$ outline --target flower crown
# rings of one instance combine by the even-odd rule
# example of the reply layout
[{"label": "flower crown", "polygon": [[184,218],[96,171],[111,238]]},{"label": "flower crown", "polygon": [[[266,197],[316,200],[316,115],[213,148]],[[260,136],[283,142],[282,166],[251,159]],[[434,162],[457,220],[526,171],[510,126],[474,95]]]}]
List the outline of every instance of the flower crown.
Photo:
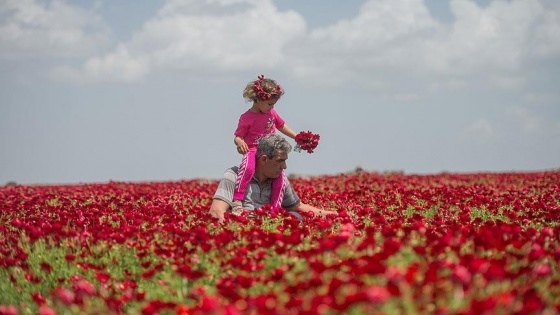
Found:
[{"label": "flower crown", "polygon": [[264,75],[260,75],[256,81],[254,81],[253,86],[253,91],[254,91],[257,98],[263,100],[268,100],[272,98],[272,95],[282,95],[283,93],[282,89],[280,85],[276,85],[276,86],[270,93],[266,91],[265,90],[262,85],[262,83],[265,79]]}]

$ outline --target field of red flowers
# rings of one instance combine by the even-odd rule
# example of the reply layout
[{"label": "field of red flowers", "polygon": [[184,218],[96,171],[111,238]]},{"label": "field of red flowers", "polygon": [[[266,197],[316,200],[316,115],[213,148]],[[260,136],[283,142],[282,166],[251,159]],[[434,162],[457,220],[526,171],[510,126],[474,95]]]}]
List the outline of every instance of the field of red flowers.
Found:
[{"label": "field of red flowers", "polygon": [[272,216],[263,208],[256,219],[228,216],[225,224],[219,225],[207,213],[217,182],[200,180],[140,183],[113,182],[98,184],[0,187],[0,314],[221,314],[560,314],[560,170],[545,172],[415,175],[392,173],[359,173],[291,179],[303,202],[339,212],[336,217],[315,218],[305,214],[303,222],[283,213]]}]

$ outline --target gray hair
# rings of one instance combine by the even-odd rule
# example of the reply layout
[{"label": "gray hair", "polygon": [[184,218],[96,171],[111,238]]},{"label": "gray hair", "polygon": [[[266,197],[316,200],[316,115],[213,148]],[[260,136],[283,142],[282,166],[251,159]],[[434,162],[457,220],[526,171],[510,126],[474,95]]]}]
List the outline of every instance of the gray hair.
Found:
[{"label": "gray hair", "polygon": [[276,156],[278,150],[286,151],[284,152],[288,153],[292,151],[292,146],[285,138],[279,135],[275,134],[268,134],[258,139],[258,142],[256,156],[257,158],[263,155],[265,155],[270,158]]}]

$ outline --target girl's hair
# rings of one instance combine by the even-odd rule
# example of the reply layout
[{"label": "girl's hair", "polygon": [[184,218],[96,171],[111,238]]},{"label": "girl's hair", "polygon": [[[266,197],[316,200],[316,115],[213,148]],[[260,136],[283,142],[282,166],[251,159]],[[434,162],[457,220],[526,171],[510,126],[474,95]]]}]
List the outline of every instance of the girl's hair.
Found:
[{"label": "girl's hair", "polygon": [[278,83],[275,80],[264,78],[264,75],[260,75],[257,80],[248,83],[243,92],[243,96],[247,102],[252,101],[274,99],[279,99],[284,93],[284,91]]},{"label": "girl's hair", "polygon": [[284,151],[288,154],[292,149],[291,144],[283,137],[277,134],[268,134],[259,138],[258,141],[256,156],[257,158],[264,155],[272,159],[276,155],[278,150]]}]

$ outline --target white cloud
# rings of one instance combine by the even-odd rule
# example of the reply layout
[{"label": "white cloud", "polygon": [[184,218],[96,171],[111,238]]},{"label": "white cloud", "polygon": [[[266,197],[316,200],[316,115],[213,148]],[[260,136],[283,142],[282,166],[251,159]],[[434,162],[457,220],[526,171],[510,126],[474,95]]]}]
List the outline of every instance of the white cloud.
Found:
[{"label": "white cloud", "polygon": [[104,23],[95,12],[88,11],[60,0],[49,1],[43,0],[0,0],[0,57],[9,59],[52,56],[59,57],[65,57],[84,56],[99,52],[99,48],[108,43],[110,32]]},{"label": "white cloud", "polygon": [[[368,81],[374,81],[379,90],[392,90],[396,93],[418,93],[443,89],[471,88],[475,86],[485,86],[508,90],[517,89],[527,83],[527,69],[533,66],[538,60],[537,56],[547,52],[549,57],[558,58],[560,40],[555,40],[560,34],[559,7],[542,0],[493,1],[483,8],[471,0],[452,0],[450,4],[455,20],[451,23],[445,24],[433,19],[422,0],[391,1],[387,0],[369,0],[362,8],[356,18],[314,31],[295,45],[290,56],[295,62],[297,74],[305,80],[319,77],[342,76],[344,81],[351,81],[370,89]],[[453,81],[460,84],[447,84]]]},{"label": "white cloud", "polygon": [[145,56],[132,57],[126,47],[120,45],[115,51],[101,58],[92,58],[87,61],[84,66],[84,70],[87,78],[98,79],[121,79],[125,81],[133,81],[137,78],[143,76],[149,72],[149,65]]},{"label": "white cloud", "polygon": [[544,12],[543,8],[537,0],[509,1],[492,1],[488,7],[483,8],[478,6],[470,0],[454,0],[450,2],[451,9],[456,17],[456,21],[450,31],[449,36],[443,44],[448,48],[448,61],[450,70],[462,73],[468,73],[474,70],[518,71],[527,52],[528,43],[533,35],[532,26]]},{"label": "white cloud", "polygon": [[[442,23],[432,17],[423,0],[368,0],[354,18],[341,20],[334,24],[308,32],[303,17],[294,11],[279,11],[271,0],[167,0],[153,18],[149,19],[129,40],[118,44],[109,53],[89,55],[80,67],[61,66],[52,73],[56,79],[72,78],[83,82],[108,80],[135,81],[155,72],[178,69],[194,76],[203,72],[220,73],[253,70],[284,69],[305,82],[313,82],[320,86],[342,86],[346,82],[353,82],[353,87],[393,94],[392,99],[399,99],[399,95],[413,95],[418,98],[427,93],[469,89],[476,85],[510,90],[522,88],[527,82],[528,69],[544,57],[557,59],[560,54],[560,6],[549,0],[496,0],[483,7],[472,0],[450,0],[450,6],[455,18],[452,23]],[[0,0],[6,4],[0,11],[7,17],[0,28],[3,55],[26,51],[38,54],[68,52],[77,54],[96,49],[108,33],[96,15],[60,0],[49,2],[37,0]]]},{"label": "white cloud", "polygon": [[539,105],[549,105],[556,106],[556,99],[555,95],[549,92],[541,92],[537,93],[533,92],[528,92],[523,95],[523,99],[526,104],[529,104],[534,106]]},{"label": "white cloud", "polygon": [[465,135],[469,137],[473,136],[485,142],[493,142],[497,140],[497,134],[494,126],[485,118],[481,118],[471,124],[465,131]]},{"label": "white cloud", "polygon": [[393,101],[401,103],[413,102],[417,101],[420,98],[419,95],[415,94],[398,94],[392,96]]},{"label": "white cloud", "polygon": [[432,28],[436,25],[429,12],[423,4],[421,0],[406,0],[400,1],[378,0],[372,1],[370,0],[363,5],[357,17],[352,20],[343,20],[335,25],[313,31],[310,35],[311,38],[319,41],[332,42],[337,42],[343,44],[338,47],[341,51],[349,50],[375,48],[379,47],[385,43]]},{"label": "white cloud", "polygon": [[527,81],[526,77],[520,73],[521,74],[512,74],[508,75],[497,73],[489,73],[488,77],[486,81],[492,84],[491,85],[502,89],[511,90],[522,87]]},{"label": "white cloud", "polygon": [[75,84],[85,84],[97,81],[114,81],[133,82],[149,73],[149,63],[146,56],[141,56],[135,57],[131,55],[125,46],[119,45],[115,51],[100,58],[92,58],[87,61],[80,70],[66,66],[56,68],[52,71],[51,76],[55,81],[68,82],[72,82]]},{"label": "white cloud", "polygon": [[545,128],[543,119],[537,115],[525,108],[521,107],[511,107],[508,112],[515,118],[516,122],[519,127],[521,132],[527,134],[536,134],[541,132]]},{"label": "white cloud", "polygon": [[312,31],[309,36],[294,45],[290,57],[296,59],[298,75],[315,77],[321,73],[325,76],[343,76],[345,81],[357,74],[378,78],[383,71],[384,75],[390,73],[389,69],[400,71],[412,71],[420,65],[424,64],[423,56],[415,48],[421,48],[423,40],[427,38],[427,33],[432,35],[438,31],[438,25],[432,18],[421,0],[392,1],[388,0],[370,0],[364,4],[357,17],[351,20],[343,20],[334,25]]},{"label": "white cloud", "polygon": [[537,25],[535,31],[535,35],[533,44],[536,57],[557,57],[560,53],[560,7],[556,1],[555,10],[547,10],[542,13],[542,18]]},{"label": "white cloud", "polygon": [[[257,67],[261,69],[279,66],[283,60],[282,50],[287,41],[305,33],[305,22],[296,12],[279,12],[271,1],[240,0],[188,1],[169,0],[154,18],[146,22],[141,30],[135,34],[129,42],[123,43],[114,51],[104,56],[89,59],[81,70],[86,79],[103,80],[117,80],[130,81],[140,79],[150,72],[168,68],[188,70],[192,73],[199,71],[219,72],[241,70]],[[262,23],[254,23],[265,18]]]},{"label": "white cloud", "polygon": [[509,137],[515,139],[523,138],[524,139],[533,139],[533,141],[539,137],[548,137],[552,135],[559,135],[560,128],[560,122],[552,120],[555,118],[545,118],[537,114],[533,111],[527,108],[520,106],[515,106],[507,109],[500,117],[495,119],[493,123],[486,118],[481,118],[474,122],[464,131],[463,135],[469,138],[474,137],[479,140],[492,143],[499,140],[502,141]]}]

